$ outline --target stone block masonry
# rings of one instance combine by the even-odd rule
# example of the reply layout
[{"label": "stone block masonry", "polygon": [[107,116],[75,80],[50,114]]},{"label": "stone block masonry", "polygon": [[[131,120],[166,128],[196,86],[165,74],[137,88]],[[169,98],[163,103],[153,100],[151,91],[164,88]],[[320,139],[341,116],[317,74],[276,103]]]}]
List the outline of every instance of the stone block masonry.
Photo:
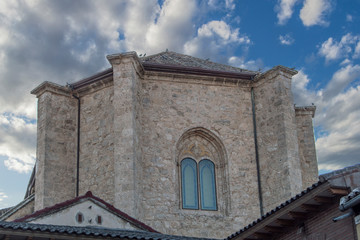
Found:
[{"label": "stone block masonry", "polygon": [[[32,92],[38,97],[38,133],[35,210],[75,197],[76,191],[77,128],[80,132],[79,173],[79,195],[89,191],[130,215],[163,233],[199,237],[224,238],[237,230],[250,220],[260,217],[260,202],[258,181],[261,180],[264,211],[269,210],[299,192],[309,183],[305,179],[316,179],[318,170],[304,171],[316,165],[316,157],[313,150],[311,116],[304,111],[294,109],[291,90],[291,76],[297,72],[284,67],[276,67],[265,73],[245,73],[241,70],[174,53],[164,53],[140,60],[134,52],[107,56],[112,68],[67,87],[45,82]],[[205,158],[214,162],[214,173],[217,210],[186,209],[182,208],[181,161],[185,158],[192,158],[198,163]],[[255,108],[260,166],[257,166],[251,92],[255,93]],[[212,69],[200,69],[183,66],[166,65],[162,61],[172,61],[180,64],[182,59],[186,59],[186,64],[196,63],[202,66],[208,64]],[[72,95],[80,97],[80,126],[77,125],[77,101]],[[200,185],[201,180],[197,179],[194,184]],[[256,173],[260,168],[260,178]]]},{"label": "stone block masonry", "polygon": [[46,82],[31,92],[37,95],[38,99],[38,114],[37,137],[37,151],[35,197],[35,211],[52,205],[56,203],[70,199],[74,197],[76,189],[75,185],[76,171],[76,144],[77,102],[69,93],[67,88]]}]

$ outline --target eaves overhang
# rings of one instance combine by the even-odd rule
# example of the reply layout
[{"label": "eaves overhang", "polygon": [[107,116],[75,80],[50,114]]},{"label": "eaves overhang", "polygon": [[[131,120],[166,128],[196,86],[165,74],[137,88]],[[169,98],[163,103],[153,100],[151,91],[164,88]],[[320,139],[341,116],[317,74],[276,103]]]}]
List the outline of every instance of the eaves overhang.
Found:
[{"label": "eaves overhang", "polygon": [[74,83],[68,85],[75,90],[80,88],[91,84],[96,82],[100,81],[109,77],[112,77],[113,73],[113,69],[111,68],[109,68],[105,70],[91,76],[83,79]]},{"label": "eaves overhang", "polygon": [[341,196],[347,195],[350,189],[340,186],[332,186],[328,181],[319,181],[300,193],[270,211],[237,232],[229,236],[226,240],[272,239],[276,236],[286,233],[293,228],[302,224],[306,219],[323,210],[330,204],[336,203],[336,201]]},{"label": "eaves overhang", "polygon": [[150,71],[163,72],[169,73],[186,74],[195,75],[208,76],[215,77],[232,78],[248,80],[252,80],[256,77],[256,73],[250,73],[244,72],[244,73],[225,71],[218,71],[199,68],[170,65],[158,64],[143,62],[143,66],[146,71]]},{"label": "eaves overhang", "polygon": [[[213,77],[217,77],[227,79],[238,79],[245,80],[251,82],[255,77],[258,73],[251,73],[247,72],[241,73],[236,72],[220,71],[211,70],[192,67],[187,67],[171,65],[157,64],[143,62],[142,65],[144,69],[146,75],[146,72],[157,72],[175,74],[183,74],[200,76]],[[82,88],[104,80],[112,78],[113,74],[113,68],[109,68],[105,70],[89,77],[83,79],[74,83],[67,85],[74,90],[78,90]]]}]

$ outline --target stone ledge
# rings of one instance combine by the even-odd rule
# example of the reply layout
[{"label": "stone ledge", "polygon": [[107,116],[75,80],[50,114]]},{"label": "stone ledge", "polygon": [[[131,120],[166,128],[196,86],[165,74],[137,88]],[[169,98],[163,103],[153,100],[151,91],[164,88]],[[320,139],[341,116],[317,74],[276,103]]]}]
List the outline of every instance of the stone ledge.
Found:
[{"label": "stone ledge", "polygon": [[256,75],[254,81],[255,84],[258,84],[264,81],[264,80],[268,80],[267,81],[272,79],[279,75],[281,75],[290,79],[292,79],[290,78],[298,73],[299,72],[294,69],[289,68],[281,65],[278,65],[267,71],[261,74]]},{"label": "stone ledge", "polygon": [[61,95],[66,96],[71,96],[71,89],[67,87],[54,83],[46,81],[42,83],[37,87],[31,91],[31,94],[36,95],[37,98],[46,92],[50,92]]},{"label": "stone ledge", "polygon": [[233,87],[235,86],[249,88],[252,83],[252,80],[243,79],[229,78],[223,77],[205,76],[193,75],[177,73],[159,72],[155,71],[146,71],[144,77],[145,81],[168,82],[184,83],[193,84],[207,85],[220,86],[228,86]]},{"label": "stone ledge", "polygon": [[296,116],[307,115],[311,115],[313,119],[314,118],[316,109],[316,106],[312,105],[313,106],[294,106]]},{"label": "stone ledge", "polygon": [[131,51],[131,52],[122,53],[118,54],[107,55],[106,57],[109,62],[112,66],[114,69],[114,65],[127,64],[131,63],[133,67],[139,76],[142,76],[145,71],[143,66],[136,52],[135,51]]}]

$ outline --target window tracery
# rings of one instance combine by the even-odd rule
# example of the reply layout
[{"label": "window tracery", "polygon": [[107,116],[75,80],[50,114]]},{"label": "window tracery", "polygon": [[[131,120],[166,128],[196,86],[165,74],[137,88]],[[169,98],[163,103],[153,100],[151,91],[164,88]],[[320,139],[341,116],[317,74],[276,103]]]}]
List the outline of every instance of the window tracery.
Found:
[{"label": "window tracery", "polygon": [[208,130],[203,128],[193,128],[184,133],[180,138],[176,146],[177,150],[177,158],[179,173],[179,203],[181,209],[220,211],[227,215],[229,202],[228,193],[227,165],[226,158],[225,149],[219,138]]}]

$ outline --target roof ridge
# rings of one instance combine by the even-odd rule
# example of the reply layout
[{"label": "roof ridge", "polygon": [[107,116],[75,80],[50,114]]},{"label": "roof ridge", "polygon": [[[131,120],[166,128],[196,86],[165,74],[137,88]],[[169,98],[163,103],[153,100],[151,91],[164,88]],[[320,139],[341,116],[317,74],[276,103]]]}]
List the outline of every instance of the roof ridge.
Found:
[{"label": "roof ridge", "polygon": [[[207,69],[215,67],[213,66],[209,66],[203,63],[207,62],[211,65],[216,65],[220,67],[233,69],[232,70],[234,71],[228,70],[222,70],[224,71],[237,72],[254,73],[259,73],[259,72],[246,69],[233,66],[226,64],[213,61],[209,59],[205,59],[185,54],[172,51],[164,51],[159,53],[140,58],[140,61],[144,63],[148,62],[152,59],[154,59],[159,56],[165,56],[180,65],[183,65],[183,63],[177,59],[172,57],[171,54],[180,56],[188,59],[195,60],[197,61],[192,61],[193,63],[195,62],[202,68]],[[171,65],[175,65],[173,64],[168,64]]]}]

